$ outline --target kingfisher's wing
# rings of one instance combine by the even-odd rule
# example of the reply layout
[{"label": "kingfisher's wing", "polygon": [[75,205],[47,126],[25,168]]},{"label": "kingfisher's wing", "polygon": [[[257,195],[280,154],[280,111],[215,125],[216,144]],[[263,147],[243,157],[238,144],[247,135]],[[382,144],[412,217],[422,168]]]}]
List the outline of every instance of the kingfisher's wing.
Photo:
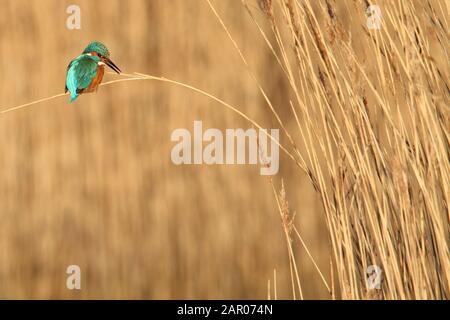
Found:
[{"label": "kingfisher's wing", "polygon": [[82,55],[77,58],[70,63],[68,67],[67,75],[66,80],[66,86],[67,90],[71,92],[71,101],[75,100],[79,93],[84,89],[88,88],[90,84],[96,75],[98,67],[98,62],[94,60],[91,56],[86,55]]},{"label": "kingfisher's wing", "polygon": [[66,76],[65,92],[66,94],[68,90],[67,83],[67,75],[71,66],[74,61],[75,60],[72,60],[67,67]]}]

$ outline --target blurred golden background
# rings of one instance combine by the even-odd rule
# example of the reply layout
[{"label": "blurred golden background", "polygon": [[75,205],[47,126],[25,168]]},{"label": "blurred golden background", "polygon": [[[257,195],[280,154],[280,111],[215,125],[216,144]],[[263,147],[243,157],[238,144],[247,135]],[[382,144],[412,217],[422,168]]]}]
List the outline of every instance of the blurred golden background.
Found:
[{"label": "blurred golden background", "polygon": [[[98,93],[82,96],[72,105],[66,96],[0,117],[0,164],[2,169],[0,191],[0,298],[237,298],[266,298],[268,282],[276,269],[278,298],[290,298],[290,279],[287,249],[275,201],[268,178],[259,175],[259,166],[175,166],[170,159],[172,130],[179,128],[192,130],[193,120],[202,120],[205,128],[251,128],[248,123],[214,102],[187,90],[149,81],[117,84],[100,88]],[[39,0],[2,0],[0,15],[0,106],[4,108],[63,92],[67,64],[92,40],[102,41],[110,48],[112,60],[126,73],[139,72],[168,77],[194,85],[238,106],[267,128],[275,127],[254,82],[248,75],[230,41],[205,1],[196,0],[76,1],[81,9],[81,30],[66,29],[67,8],[73,1]],[[214,2],[267,91],[281,103],[286,85],[277,79],[277,69],[272,68],[273,59],[239,0]],[[325,270],[329,269],[329,255],[320,206],[307,179],[286,165],[282,154],[278,180],[283,177],[305,239]],[[307,256],[299,252],[300,269],[306,297],[328,297]],[[82,289],[71,291],[66,288],[66,267],[72,264],[80,265],[82,275]],[[115,78],[106,74],[104,82]]]}]

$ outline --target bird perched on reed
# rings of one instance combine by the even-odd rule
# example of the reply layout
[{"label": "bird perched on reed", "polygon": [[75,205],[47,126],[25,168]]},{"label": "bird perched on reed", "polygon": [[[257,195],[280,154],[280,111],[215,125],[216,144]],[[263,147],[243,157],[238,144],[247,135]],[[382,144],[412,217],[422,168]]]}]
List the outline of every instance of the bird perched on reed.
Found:
[{"label": "bird perched on reed", "polygon": [[97,41],[93,41],[84,50],[82,54],[70,62],[67,69],[65,92],[70,91],[70,102],[73,102],[80,94],[93,92],[96,91],[103,78],[104,72],[104,66],[107,65],[120,75],[121,70],[110,60],[110,53],[107,47],[103,44]]}]

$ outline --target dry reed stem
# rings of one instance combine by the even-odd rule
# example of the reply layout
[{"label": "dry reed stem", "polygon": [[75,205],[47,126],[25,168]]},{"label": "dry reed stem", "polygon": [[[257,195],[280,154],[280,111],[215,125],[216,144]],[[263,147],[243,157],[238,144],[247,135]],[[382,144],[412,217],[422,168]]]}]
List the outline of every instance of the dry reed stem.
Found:
[{"label": "dry reed stem", "polygon": [[[122,73],[121,76],[127,77],[124,79],[113,80],[100,84],[100,87],[122,82],[134,81],[151,80],[169,83],[189,89],[192,91],[199,93],[217,102],[246,120],[259,129],[270,139],[279,146],[282,151],[292,160],[298,165],[300,165],[292,153],[287,150],[281,143],[265,130],[255,121],[235,107],[215,96],[193,86],[180,82],[162,77],[158,77],[135,72],[135,75]],[[16,111],[36,105],[40,103],[52,100],[61,97],[66,96],[70,93],[63,93],[37,100],[24,104],[8,108],[0,111],[0,114],[4,114]]]}]

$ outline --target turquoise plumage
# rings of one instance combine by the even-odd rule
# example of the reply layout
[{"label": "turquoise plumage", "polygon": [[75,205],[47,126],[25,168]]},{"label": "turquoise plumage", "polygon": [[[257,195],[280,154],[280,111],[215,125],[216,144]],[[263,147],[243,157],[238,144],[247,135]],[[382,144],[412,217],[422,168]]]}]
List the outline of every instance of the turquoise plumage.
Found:
[{"label": "turquoise plumage", "polygon": [[109,58],[110,54],[108,48],[103,44],[97,41],[93,41],[95,42],[92,42],[84,49],[83,54],[88,54],[94,52],[95,52],[104,57]]},{"label": "turquoise plumage", "polygon": [[95,77],[97,73],[98,67],[98,63],[101,59],[96,56],[91,56],[83,54],[71,62],[68,68],[66,83],[66,87],[70,94],[70,102],[74,102],[81,92],[89,87]]},{"label": "turquoise plumage", "polygon": [[103,78],[104,72],[104,66],[107,65],[119,74],[121,71],[109,58],[109,50],[101,42],[91,42],[85,49],[82,54],[75,59],[71,61],[67,68],[66,83],[65,92],[70,91],[70,102],[73,102],[80,94],[90,92],[96,91]]}]

